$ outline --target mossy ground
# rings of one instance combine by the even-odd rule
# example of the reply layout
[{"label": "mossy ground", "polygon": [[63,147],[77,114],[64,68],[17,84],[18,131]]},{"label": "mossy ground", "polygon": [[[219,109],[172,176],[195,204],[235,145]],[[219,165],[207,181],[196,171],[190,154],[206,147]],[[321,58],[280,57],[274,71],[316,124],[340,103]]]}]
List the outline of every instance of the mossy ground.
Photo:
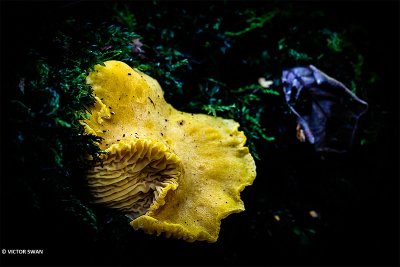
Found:
[{"label": "mossy ground", "polygon": [[[399,146],[398,115],[399,4],[395,2],[274,2],[270,1],[160,2],[77,2],[1,2],[1,59],[1,249],[44,249],[44,255],[30,256],[2,255],[2,264],[110,264],[115,265],[194,264],[259,264],[263,265],[312,264],[398,264],[398,150]],[[237,120],[247,135],[251,151],[257,158],[258,175],[254,184],[241,193],[247,210],[223,220],[219,240],[216,244],[198,243],[191,244],[135,232],[128,224],[125,216],[91,204],[83,175],[89,164],[84,155],[101,153],[94,143],[96,138],[84,135],[78,120],[84,117],[86,107],[91,104],[91,89],[84,85],[84,77],[93,65],[108,59],[122,60],[156,78],[164,89],[167,100],[180,110],[207,113]],[[368,114],[363,118],[355,146],[346,155],[317,155],[311,146],[298,142],[295,136],[296,120],[286,106],[279,81],[282,68],[311,63],[344,83],[369,104]],[[268,90],[258,85],[260,76],[274,82]]]}]

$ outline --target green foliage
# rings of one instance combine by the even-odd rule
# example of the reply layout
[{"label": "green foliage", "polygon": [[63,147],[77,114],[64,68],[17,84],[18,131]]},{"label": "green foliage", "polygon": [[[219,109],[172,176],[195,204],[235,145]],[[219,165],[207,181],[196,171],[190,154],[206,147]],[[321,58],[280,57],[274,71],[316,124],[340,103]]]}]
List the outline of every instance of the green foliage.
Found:
[{"label": "green foliage", "polygon": [[343,37],[339,34],[335,32],[331,32],[327,30],[324,32],[328,35],[327,42],[327,47],[333,51],[336,52],[342,52],[344,48],[345,44]]},{"label": "green foliage", "polygon": [[202,106],[202,109],[207,112],[207,114],[215,116],[217,116],[217,112],[234,112],[236,108],[236,106],[235,104],[227,105],[223,105],[221,104],[222,100],[220,99],[213,101],[214,103],[209,104],[205,105]]},{"label": "green foliage", "polygon": [[120,23],[126,26],[127,30],[128,30],[132,32],[137,28],[137,22],[135,16],[131,12],[126,5],[122,8],[118,8],[117,5],[114,5],[113,7],[114,19],[118,21]]},{"label": "green foliage", "polygon": [[[277,91],[269,88],[266,88],[260,85],[259,85],[254,84],[250,85],[242,87],[235,91],[233,91],[239,93],[243,93],[247,94],[245,96],[249,97],[253,96],[253,94],[257,93],[260,91],[264,94],[269,94],[278,96],[281,94]],[[244,100],[246,104],[251,104],[245,100]]]},{"label": "green foliage", "polygon": [[278,10],[276,9],[273,10],[263,14],[259,16],[254,13],[256,12],[252,9],[247,9],[243,12],[243,16],[247,25],[247,27],[241,30],[235,32],[229,31],[225,32],[226,37],[227,36],[240,36],[255,29],[259,28],[263,28],[266,23],[270,21],[278,14]]}]

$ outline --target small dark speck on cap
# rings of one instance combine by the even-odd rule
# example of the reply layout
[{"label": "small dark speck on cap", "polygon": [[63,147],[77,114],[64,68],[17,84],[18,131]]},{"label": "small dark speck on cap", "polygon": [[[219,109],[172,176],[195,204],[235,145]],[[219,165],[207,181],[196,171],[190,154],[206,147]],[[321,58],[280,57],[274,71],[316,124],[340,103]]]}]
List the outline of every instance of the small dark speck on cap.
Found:
[{"label": "small dark speck on cap", "polygon": [[128,73],[128,75],[131,75],[131,73]]}]

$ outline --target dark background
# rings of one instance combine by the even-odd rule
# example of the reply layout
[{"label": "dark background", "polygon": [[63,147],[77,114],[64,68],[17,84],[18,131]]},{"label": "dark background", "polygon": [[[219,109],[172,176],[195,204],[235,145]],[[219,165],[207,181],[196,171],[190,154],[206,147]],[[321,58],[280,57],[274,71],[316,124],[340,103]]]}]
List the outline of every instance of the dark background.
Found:
[{"label": "dark background", "polygon": [[[44,255],[1,255],[1,263],[8,265],[22,264],[81,265],[91,264],[102,265],[178,265],[212,265],[237,264],[254,265],[399,265],[399,259],[399,109],[399,6],[398,2],[342,1],[325,3],[317,1],[297,3],[299,10],[323,10],[327,12],[326,21],[344,27],[348,24],[357,24],[366,29],[370,37],[367,54],[370,64],[379,71],[380,87],[369,93],[369,103],[371,107],[383,107],[386,113],[382,115],[375,143],[364,147],[357,146],[345,155],[325,155],[324,160],[312,148],[293,139],[293,133],[286,132],[273,143],[262,144],[259,148],[261,160],[257,162],[257,178],[254,184],[243,191],[242,196],[247,211],[232,215],[222,221],[221,230],[218,242],[209,244],[203,242],[187,243],[144,234],[133,230],[119,216],[116,223],[105,224],[106,217],[99,217],[99,223],[105,223],[100,232],[94,233],[74,221],[66,221],[62,214],[53,213],[52,197],[49,193],[46,207],[38,214],[29,202],[31,192],[20,191],[12,181],[14,171],[12,162],[7,161],[7,155],[14,152],[7,142],[8,132],[7,125],[3,123],[8,115],[3,102],[13,93],[1,88],[2,109],[1,140],[1,249],[44,249]],[[24,64],[26,52],[32,47],[40,45],[38,35],[53,33],[58,22],[70,16],[96,21],[107,20],[111,4],[107,2],[8,2],[1,1],[1,78],[3,87]],[[207,2],[188,1],[184,2],[162,2],[165,7],[173,5],[191,10],[206,10]],[[131,4],[142,21],[150,11],[146,2],[137,2]],[[234,2],[237,8],[261,5],[273,5],[277,2],[239,2]],[[295,120],[285,116],[283,121],[275,120],[271,125],[294,125]],[[313,218],[307,213],[311,210],[319,211],[321,218]],[[234,67],[227,66],[226,72],[236,78]],[[275,214],[282,214],[280,223],[273,219]],[[20,172],[29,180],[29,169]],[[369,113],[363,123],[367,124],[371,117]],[[317,234],[310,234],[307,229],[314,229]],[[279,99],[275,103],[280,106],[283,100]]]}]

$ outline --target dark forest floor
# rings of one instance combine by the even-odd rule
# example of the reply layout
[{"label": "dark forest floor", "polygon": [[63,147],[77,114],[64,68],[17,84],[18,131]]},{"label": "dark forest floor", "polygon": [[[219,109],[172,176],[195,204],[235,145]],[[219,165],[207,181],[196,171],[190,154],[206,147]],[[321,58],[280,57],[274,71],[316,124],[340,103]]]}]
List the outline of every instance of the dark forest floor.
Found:
[{"label": "dark forest floor", "polygon": [[[70,2],[23,2],[1,1],[1,222],[0,249],[44,249],[44,255],[1,255],[1,265],[266,265],[399,265],[399,3],[392,1],[285,2],[261,1],[191,1],[119,2],[120,13],[111,2],[82,1]],[[66,179],[64,173],[36,167],[39,162],[47,160],[48,155],[41,154],[58,144],[50,128],[32,128],[35,122],[15,112],[12,100],[18,98],[18,83],[29,65],[28,53],[32,48],[44,55],[50,66],[59,66],[58,55],[48,49],[50,37],[56,34],[59,26],[72,17],[78,26],[87,21],[100,24],[104,22],[119,23],[141,36],[149,62],[136,56],[132,64],[138,63],[160,82],[169,101],[180,110],[205,113],[214,110],[218,116],[235,118],[244,126],[257,153],[257,177],[253,185],[246,188],[241,195],[246,207],[246,212],[231,215],[223,220],[218,241],[212,244],[200,242],[190,243],[148,235],[131,229],[124,217],[89,204],[80,183]],[[369,103],[369,110],[362,119],[355,146],[346,154],[317,154],[311,145],[299,142],[295,136],[296,118],[288,111],[279,83],[282,68],[312,63],[352,88],[356,94]],[[274,80],[277,94],[258,95],[259,99],[249,103],[249,116],[255,116],[257,108],[263,111],[258,119],[264,134],[275,139],[263,138],[255,125],[239,119],[237,111],[217,108],[236,103],[231,91],[256,83],[259,76]],[[31,141],[38,146],[15,145],[21,135],[45,137],[44,141]],[[73,143],[70,139],[64,146],[66,158]],[[263,21],[272,10],[278,14],[269,21]],[[71,33],[77,41],[79,28],[72,28]],[[17,123],[19,119],[26,120],[23,128]],[[153,67],[158,61],[161,67],[159,72]],[[66,100],[61,98],[59,106],[66,105]],[[136,19],[130,20],[129,11]],[[25,104],[35,101],[27,98]],[[35,151],[40,151],[34,159]]]}]

